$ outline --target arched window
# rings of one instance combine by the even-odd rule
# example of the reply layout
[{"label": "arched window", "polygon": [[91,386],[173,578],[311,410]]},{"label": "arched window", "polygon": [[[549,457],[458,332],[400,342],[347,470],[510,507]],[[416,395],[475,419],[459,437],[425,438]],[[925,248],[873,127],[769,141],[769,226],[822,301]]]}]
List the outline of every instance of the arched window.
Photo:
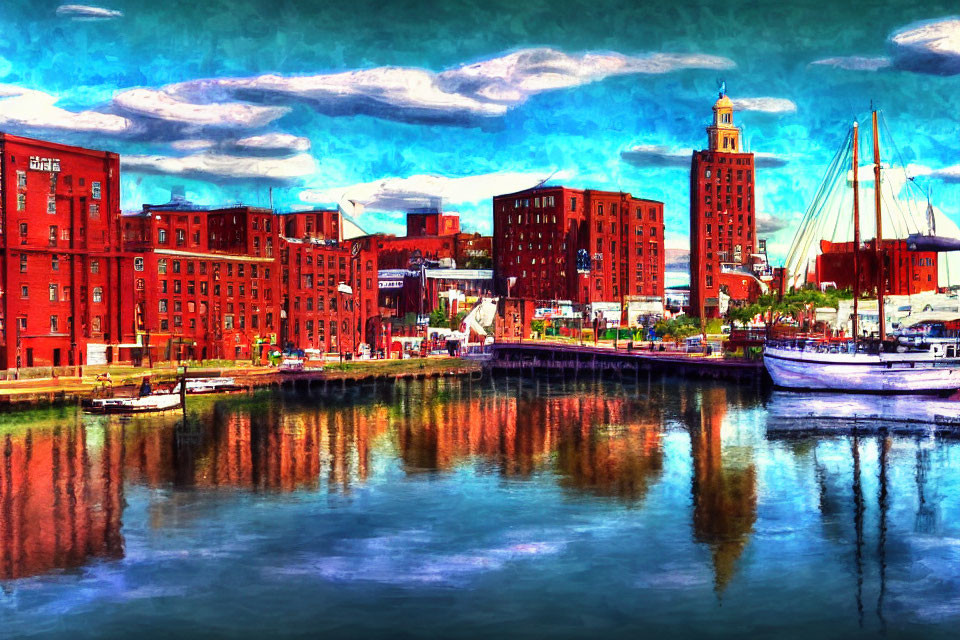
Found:
[{"label": "arched window", "polygon": [[93,287],[93,302],[98,303],[102,302],[102,298],[103,290],[101,287]]}]

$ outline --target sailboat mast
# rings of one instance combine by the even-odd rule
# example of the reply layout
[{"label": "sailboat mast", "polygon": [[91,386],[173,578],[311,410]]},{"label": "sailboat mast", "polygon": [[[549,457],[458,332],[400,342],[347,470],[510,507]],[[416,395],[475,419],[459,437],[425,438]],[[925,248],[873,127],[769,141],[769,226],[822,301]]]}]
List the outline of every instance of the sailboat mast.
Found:
[{"label": "sailboat mast", "polygon": [[884,291],[884,268],[882,246],[881,193],[881,175],[880,154],[878,130],[878,118],[877,111],[873,109],[872,116],[874,160],[874,184],[876,227],[875,250],[877,261],[877,291],[878,303],[879,335],[881,342],[886,339],[885,324]]},{"label": "sailboat mast", "polygon": [[858,343],[859,329],[859,314],[858,310],[860,293],[860,235],[859,212],[858,149],[858,123],[856,120],[853,125],[852,167],[853,173],[853,204],[854,256],[854,271],[853,312],[852,329],[854,345]]}]

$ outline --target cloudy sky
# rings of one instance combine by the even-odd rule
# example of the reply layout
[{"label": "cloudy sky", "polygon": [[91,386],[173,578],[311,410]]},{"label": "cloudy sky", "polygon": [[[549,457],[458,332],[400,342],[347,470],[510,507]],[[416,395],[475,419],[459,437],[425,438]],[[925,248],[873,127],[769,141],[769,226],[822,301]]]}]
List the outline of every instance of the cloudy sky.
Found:
[{"label": "cloudy sky", "polygon": [[0,130],[118,151],[124,156],[123,208],[168,201],[171,187],[182,185],[194,202],[268,204],[271,187],[276,207],[286,210],[352,198],[368,204],[360,222],[370,231],[398,231],[404,207],[424,205],[431,194],[443,196],[449,208],[461,210],[465,228],[490,232],[490,195],[526,188],[548,177],[571,186],[623,190],[666,202],[668,246],[687,246],[689,151],[702,147],[719,80],[725,80],[750,151],[758,154],[758,220],[780,255],[853,117],[865,118],[872,101],[883,110],[900,152],[948,215],[960,223],[960,11],[955,2],[694,1],[500,0],[430,2],[249,0],[113,0],[109,4],[81,5],[39,0],[5,0],[0,6]]}]

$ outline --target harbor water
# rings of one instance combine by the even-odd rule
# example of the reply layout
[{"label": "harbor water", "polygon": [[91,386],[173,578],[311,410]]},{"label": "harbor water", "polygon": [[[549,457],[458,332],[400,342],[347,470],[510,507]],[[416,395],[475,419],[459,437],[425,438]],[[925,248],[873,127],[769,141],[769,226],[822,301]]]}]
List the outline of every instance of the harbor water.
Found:
[{"label": "harbor water", "polygon": [[190,399],[186,423],[179,415],[129,418],[85,415],[75,408],[33,410],[0,415],[0,637],[312,637],[419,638],[644,636],[649,637],[955,637],[960,624],[960,439],[895,416],[845,417],[842,398],[817,417],[803,398],[721,383],[655,377],[637,384],[532,381],[510,378],[476,381],[427,380],[345,390],[339,396],[265,393]]}]

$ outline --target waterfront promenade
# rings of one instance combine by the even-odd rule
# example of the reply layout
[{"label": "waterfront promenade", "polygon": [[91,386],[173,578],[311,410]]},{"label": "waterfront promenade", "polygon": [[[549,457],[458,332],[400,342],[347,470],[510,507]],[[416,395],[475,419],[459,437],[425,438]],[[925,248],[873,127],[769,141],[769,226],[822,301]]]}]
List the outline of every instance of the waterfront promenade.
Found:
[{"label": "waterfront promenade", "polygon": [[[398,360],[370,360],[328,364],[323,371],[285,373],[272,366],[255,366],[248,363],[223,361],[188,366],[186,375],[197,378],[227,376],[234,378],[238,386],[249,391],[265,387],[296,387],[335,383],[348,384],[444,376],[479,375],[482,371],[526,375],[550,375],[555,372],[629,376],[655,371],[686,376],[754,382],[765,377],[761,361],[710,355],[684,353],[674,345],[665,345],[665,351],[650,350],[649,343],[628,350],[626,342],[580,345],[547,340],[494,343],[491,359],[484,362],[442,355]],[[173,384],[178,374],[176,363],[166,362],[153,367],[105,366],[84,367],[81,376],[51,376],[49,369],[24,370],[20,380],[0,380],[0,406],[9,405],[69,402],[112,394],[131,395],[146,376],[156,384]],[[110,372],[112,381],[108,384],[97,376]]]}]

